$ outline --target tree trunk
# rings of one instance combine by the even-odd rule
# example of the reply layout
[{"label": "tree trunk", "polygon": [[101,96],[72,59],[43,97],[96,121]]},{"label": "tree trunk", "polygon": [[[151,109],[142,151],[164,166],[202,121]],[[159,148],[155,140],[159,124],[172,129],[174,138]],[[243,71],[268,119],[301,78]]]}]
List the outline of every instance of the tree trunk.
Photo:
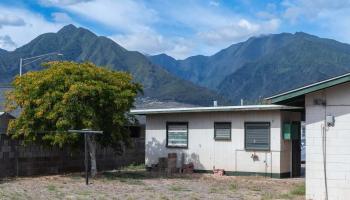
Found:
[{"label": "tree trunk", "polygon": [[89,149],[90,156],[91,162],[91,177],[95,177],[97,173],[96,156],[96,142],[93,135],[89,135],[87,138]]}]

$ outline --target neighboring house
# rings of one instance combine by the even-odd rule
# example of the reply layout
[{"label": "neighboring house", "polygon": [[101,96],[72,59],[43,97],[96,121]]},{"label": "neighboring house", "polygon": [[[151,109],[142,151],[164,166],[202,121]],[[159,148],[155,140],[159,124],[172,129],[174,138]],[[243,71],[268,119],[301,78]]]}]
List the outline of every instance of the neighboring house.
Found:
[{"label": "neighboring house", "polygon": [[350,199],[350,73],[344,75],[310,85],[281,94],[268,98],[271,103],[294,106],[304,107],[305,118],[306,168],[306,199]]},{"label": "neighboring house", "polygon": [[8,124],[11,119],[15,119],[15,117],[10,114],[6,112],[0,112],[0,134],[6,134],[7,132]]},{"label": "neighboring house", "polygon": [[[196,171],[201,172],[211,172],[213,168],[225,170],[226,174],[233,175],[248,175],[257,174],[272,177],[283,177],[298,176],[300,173],[300,142],[293,142],[293,140],[285,140],[282,134],[282,128],[286,124],[296,124],[299,128],[301,117],[300,108],[294,107],[274,105],[255,105],[251,106],[229,106],[207,107],[177,108],[136,110],[131,110],[131,114],[146,115],[146,141],[145,163],[148,168],[157,163],[160,157],[167,157],[168,153],[178,153],[177,167],[181,167],[182,157],[185,164],[192,162]],[[300,134],[297,127],[296,131]]]}]

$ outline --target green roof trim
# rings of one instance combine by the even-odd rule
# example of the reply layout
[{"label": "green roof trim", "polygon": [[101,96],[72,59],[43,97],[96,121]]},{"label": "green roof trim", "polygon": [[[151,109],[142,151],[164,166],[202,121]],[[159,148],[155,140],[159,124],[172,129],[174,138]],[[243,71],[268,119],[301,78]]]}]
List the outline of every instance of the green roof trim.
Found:
[{"label": "green roof trim", "polygon": [[299,88],[283,93],[270,97],[266,98],[266,100],[273,104],[277,103],[300,96],[313,92],[327,88],[344,83],[349,82],[350,82],[350,73],[348,73],[343,75],[329,79],[312,84]]}]

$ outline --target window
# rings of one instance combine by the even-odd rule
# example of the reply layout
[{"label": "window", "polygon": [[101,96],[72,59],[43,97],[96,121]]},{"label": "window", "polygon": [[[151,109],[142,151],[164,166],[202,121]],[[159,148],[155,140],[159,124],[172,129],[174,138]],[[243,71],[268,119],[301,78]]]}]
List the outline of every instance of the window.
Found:
[{"label": "window", "polygon": [[214,139],[217,140],[231,140],[231,122],[215,122],[214,125]]},{"label": "window", "polygon": [[245,149],[248,150],[270,150],[270,123],[266,122],[248,122],[246,123],[245,124]]},{"label": "window", "polygon": [[188,147],[188,123],[186,122],[170,122],[168,123],[167,124],[167,147],[186,148]]}]

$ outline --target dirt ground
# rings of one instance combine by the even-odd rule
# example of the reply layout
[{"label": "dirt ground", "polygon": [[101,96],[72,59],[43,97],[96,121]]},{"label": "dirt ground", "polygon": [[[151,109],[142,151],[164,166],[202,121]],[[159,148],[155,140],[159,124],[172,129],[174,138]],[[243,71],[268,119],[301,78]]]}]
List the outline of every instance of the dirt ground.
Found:
[{"label": "dirt ground", "polygon": [[209,174],[175,175],[170,177],[168,176],[162,176],[141,170],[123,170],[119,171],[107,172],[101,174],[96,178],[92,180],[90,185],[86,186],[83,175],[79,173],[74,174],[21,178],[0,180],[0,199],[31,199],[35,200],[48,199],[120,199],[126,200],[139,199],[217,199],[244,199],[251,200],[284,199],[304,199],[304,179],[275,179],[260,177],[244,177],[224,176],[220,177]]}]

